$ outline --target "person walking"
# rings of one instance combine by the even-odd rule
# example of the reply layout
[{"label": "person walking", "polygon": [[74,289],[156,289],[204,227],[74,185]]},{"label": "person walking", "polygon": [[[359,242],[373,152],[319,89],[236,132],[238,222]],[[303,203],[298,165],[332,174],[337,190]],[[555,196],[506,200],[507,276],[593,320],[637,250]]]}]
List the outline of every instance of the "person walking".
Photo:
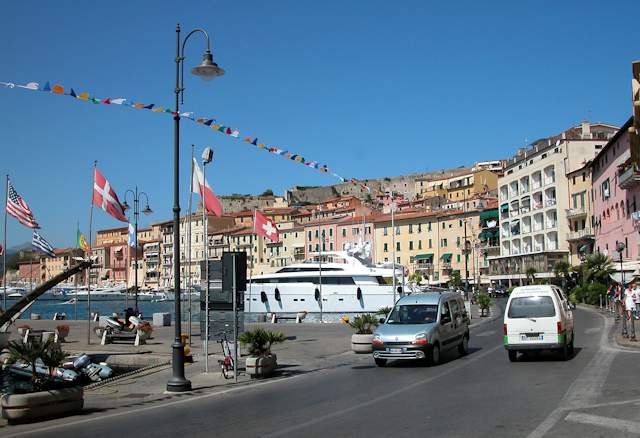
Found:
[{"label": "person walking", "polygon": [[624,302],[626,313],[623,318],[623,336],[628,338],[632,341],[636,341],[635,331],[634,316],[633,314],[635,310],[638,299],[636,294],[635,281],[631,281],[628,287],[625,289]]}]

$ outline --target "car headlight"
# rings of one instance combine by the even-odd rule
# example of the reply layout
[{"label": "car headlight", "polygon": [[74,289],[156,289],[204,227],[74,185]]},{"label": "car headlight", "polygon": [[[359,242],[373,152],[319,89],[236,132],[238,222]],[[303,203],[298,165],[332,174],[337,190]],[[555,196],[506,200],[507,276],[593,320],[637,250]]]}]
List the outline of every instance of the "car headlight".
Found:
[{"label": "car headlight", "polygon": [[428,344],[428,341],[426,333],[421,333],[416,335],[415,334],[414,341],[411,343],[418,345],[424,345]]},{"label": "car headlight", "polygon": [[372,340],[372,344],[383,344],[382,338],[380,334],[375,333]]}]

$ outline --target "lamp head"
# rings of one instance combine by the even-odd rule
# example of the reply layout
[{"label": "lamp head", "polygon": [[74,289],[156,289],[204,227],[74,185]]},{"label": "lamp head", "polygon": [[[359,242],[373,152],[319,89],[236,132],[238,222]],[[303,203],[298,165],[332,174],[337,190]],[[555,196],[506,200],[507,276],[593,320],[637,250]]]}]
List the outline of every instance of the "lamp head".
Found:
[{"label": "lamp head", "polygon": [[148,215],[154,212],[150,209],[148,203],[143,211],[143,214]]},{"label": "lamp head", "polygon": [[208,81],[213,79],[216,77],[221,76],[225,73],[223,69],[218,66],[213,60],[212,54],[210,50],[208,50],[204,53],[202,63],[191,70],[193,74],[200,77],[204,80]]},{"label": "lamp head", "polygon": [[203,150],[202,156],[203,164],[207,164],[211,162],[213,158],[213,151],[211,148],[207,147]]},{"label": "lamp head", "polygon": [[125,201],[121,204],[124,211],[126,211],[130,209],[130,208],[129,204]]}]

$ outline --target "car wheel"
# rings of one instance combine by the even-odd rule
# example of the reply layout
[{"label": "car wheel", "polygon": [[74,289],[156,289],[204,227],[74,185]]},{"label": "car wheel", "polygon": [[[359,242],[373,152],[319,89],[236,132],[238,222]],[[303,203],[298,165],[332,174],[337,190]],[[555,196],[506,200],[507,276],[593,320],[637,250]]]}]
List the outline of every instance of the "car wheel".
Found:
[{"label": "car wheel", "polygon": [[516,362],[518,353],[516,350],[508,350],[508,357],[510,362]]},{"label": "car wheel", "polygon": [[469,334],[465,334],[461,342],[458,346],[458,351],[460,356],[464,356],[468,354],[469,350],[469,344],[468,346],[469,340]]},{"label": "car wheel", "polygon": [[431,365],[437,365],[440,361],[440,349],[439,344],[434,344],[431,350],[430,354],[428,358],[428,363]]},{"label": "car wheel", "polygon": [[387,359],[374,358],[375,364],[379,367],[386,367],[387,361]]}]

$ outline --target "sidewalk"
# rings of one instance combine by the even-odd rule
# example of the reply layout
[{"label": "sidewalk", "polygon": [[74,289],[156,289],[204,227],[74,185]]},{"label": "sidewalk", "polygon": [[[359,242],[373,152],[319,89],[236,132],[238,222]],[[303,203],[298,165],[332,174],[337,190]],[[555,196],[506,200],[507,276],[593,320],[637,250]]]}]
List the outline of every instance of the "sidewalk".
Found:
[{"label": "sidewalk", "polygon": [[621,319],[616,313],[604,308],[600,308],[599,306],[583,304],[579,304],[579,306],[587,307],[598,312],[612,320],[614,324],[612,330],[612,337],[616,344],[621,347],[628,348],[636,350],[640,350],[640,320],[635,320],[634,323],[638,341],[633,341],[622,336],[622,330]]}]

